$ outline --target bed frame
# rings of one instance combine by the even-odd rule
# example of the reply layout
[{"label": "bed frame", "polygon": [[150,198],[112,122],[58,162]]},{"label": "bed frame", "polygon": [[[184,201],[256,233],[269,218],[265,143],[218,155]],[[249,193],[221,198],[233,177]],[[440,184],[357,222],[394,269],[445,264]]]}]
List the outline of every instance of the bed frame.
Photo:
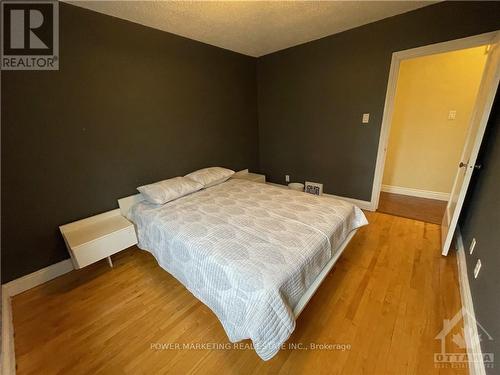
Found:
[{"label": "bed frame", "polygon": [[[295,318],[299,316],[323,281],[331,270],[351,240],[357,232],[357,229],[351,232],[337,250],[334,255],[321,271],[317,277],[297,303],[293,311]],[[130,216],[128,214],[131,207],[135,204],[144,200],[144,197],[140,194],[136,194],[118,200],[120,211],[123,216],[127,218]]]},{"label": "bed frame", "polygon": [[129,213],[131,207],[137,203],[141,202],[142,201],[146,199],[140,193],[138,194],[133,195],[119,199],[118,198],[118,203],[121,215],[128,219],[129,217],[128,213]]},{"label": "bed frame", "polygon": [[334,255],[322,270],[314,281],[309,287],[299,301],[293,311],[296,318],[301,314],[307,304],[321,284],[333,267],[349,243],[356,233],[358,229],[354,229],[356,230],[351,231],[344,241],[339,247],[336,251]]}]

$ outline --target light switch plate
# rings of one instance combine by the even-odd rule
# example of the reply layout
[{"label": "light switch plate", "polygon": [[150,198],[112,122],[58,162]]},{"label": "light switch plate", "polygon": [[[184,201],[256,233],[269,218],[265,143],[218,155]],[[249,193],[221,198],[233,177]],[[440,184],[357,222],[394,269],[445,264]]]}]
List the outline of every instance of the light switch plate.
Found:
[{"label": "light switch plate", "polygon": [[471,242],[469,250],[469,254],[473,254],[474,249],[476,245],[476,241],[474,237]]},{"label": "light switch plate", "polygon": [[290,176],[289,175],[285,175],[285,182],[288,183],[290,182]]},{"label": "light switch plate", "polygon": [[480,259],[478,259],[476,265],[474,269],[474,277],[476,280],[478,276],[482,265]]},{"label": "light switch plate", "polygon": [[362,123],[365,124],[369,123],[369,118],[370,114],[368,113],[364,113],[362,117]]}]

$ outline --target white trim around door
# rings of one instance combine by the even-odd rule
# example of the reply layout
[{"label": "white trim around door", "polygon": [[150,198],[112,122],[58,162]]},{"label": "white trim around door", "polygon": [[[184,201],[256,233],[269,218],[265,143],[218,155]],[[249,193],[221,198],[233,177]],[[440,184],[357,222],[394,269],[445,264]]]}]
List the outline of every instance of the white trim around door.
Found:
[{"label": "white trim around door", "polygon": [[380,134],[371,198],[371,207],[374,211],[378,208],[380,192],[382,188],[382,181],[384,168],[385,164],[387,147],[394,108],[394,102],[399,71],[400,64],[402,60],[463,49],[489,44],[494,41],[497,31],[487,33],[460,39],[453,40],[401,51],[393,52],[392,56],[383,114],[382,124]]},{"label": "white trim around door", "polygon": [[39,270],[30,274],[9,282],[1,286],[2,290],[2,346],[0,374],[5,375],[12,375],[16,373],[15,349],[13,319],[11,299],[16,295],[49,281],[57,277],[67,273],[74,269],[71,260],[67,259]]},{"label": "white trim around door", "polygon": [[14,343],[14,331],[12,315],[12,311],[11,298],[6,287],[1,285],[2,291],[2,316],[1,327],[2,325],[1,338],[2,342],[1,349],[1,369],[0,373],[3,375],[15,375],[16,371],[16,367]]}]

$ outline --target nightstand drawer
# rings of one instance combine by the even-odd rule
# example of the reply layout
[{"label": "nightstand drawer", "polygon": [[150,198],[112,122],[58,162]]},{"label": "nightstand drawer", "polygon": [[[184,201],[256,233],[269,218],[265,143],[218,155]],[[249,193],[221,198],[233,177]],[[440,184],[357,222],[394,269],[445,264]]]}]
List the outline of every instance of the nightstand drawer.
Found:
[{"label": "nightstand drawer", "polygon": [[131,226],[118,231],[108,234],[105,236],[80,245],[70,249],[75,268],[81,268],[112,255],[127,248],[136,244],[137,242],[135,231],[133,226]]}]

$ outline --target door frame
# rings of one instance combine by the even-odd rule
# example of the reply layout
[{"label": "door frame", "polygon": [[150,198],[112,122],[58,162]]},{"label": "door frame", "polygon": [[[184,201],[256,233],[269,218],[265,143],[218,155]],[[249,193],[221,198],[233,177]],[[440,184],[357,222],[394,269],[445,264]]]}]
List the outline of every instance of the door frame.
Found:
[{"label": "door frame", "polygon": [[435,54],[476,47],[494,42],[495,37],[500,31],[495,31],[468,37],[424,46],[411,49],[394,52],[392,55],[385,101],[377,155],[376,161],[376,165],[373,182],[371,198],[371,209],[375,212],[378,208],[380,195],[389,139],[394,108],[396,91],[400,65],[403,60],[413,58],[426,56]]}]

